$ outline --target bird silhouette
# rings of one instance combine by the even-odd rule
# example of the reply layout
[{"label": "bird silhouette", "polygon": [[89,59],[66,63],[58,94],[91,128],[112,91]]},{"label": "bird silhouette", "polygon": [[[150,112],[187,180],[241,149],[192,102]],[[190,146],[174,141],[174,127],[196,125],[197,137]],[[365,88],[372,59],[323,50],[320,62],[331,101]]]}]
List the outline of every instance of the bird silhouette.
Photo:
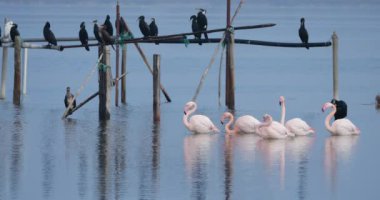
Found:
[{"label": "bird silhouette", "polygon": [[[199,29],[199,31],[206,31],[208,26],[207,18],[205,14],[206,14],[206,10],[201,8],[200,8],[198,13],[197,16],[197,21]],[[208,40],[208,36],[207,33],[204,33],[204,36],[206,40]]]},{"label": "bird silhouette", "polygon": [[51,31],[50,27],[50,23],[48,22],[46,22],[44,27],[43,30],[43,34],[45,39],[48,43],[49,45],[51,44],[57,46],[57,41],[55,37],[53,32]]},{"label": "bird silhouette", "polygon": [[308,42],[308,37],[309,39],[308,33],[305,27],[305,19],[303,18],[301,18],[300,21],[299,36],[302,42],[303,43],[304,43],[307,49],[309,49]]},{"label": "bird silhouette", "polygon": [[148,25],[145,21],[145,17],[144,16],[141,16],[138,18],[139,22],[139,28],[144,37],[147,37],[151,35],[150,33],[150,29]]},{"label": "bird silhouette", "polygon": [[20,36],[20,34],[17,28],[18,28],[18,25],[14,23],[13,23],[11,28],[10,31],[10,36],[12,41],[15,42],[15,38],[16,36]]},{"label": "bird silhouette", "polygon": [[[155,22],[155,18],[151,18],[151,23],[149,24],[150,32],[150,36],[157,37],[158,35],[158,28]],[[155,42],[155,44],[158,44],[158,42]]]},{"label": "bird silhouette", "polygon": [[113,30],[112,23],[110,21],[110,17],[111,16],[107,15],[105,20],[104,23],[105,27],[106,25],[106,29],[110,36],[113,36]]},{"label": "bird silhouette", "polygon": [[[200,40],[201,38],[201,33],[195,33],[200,31],[197,20],[197,16],[193,15],[190,18],[190,19],[192,22],[192,31],[194,34],[195,39]],[[202,42],[197,43],[200,45],[202,45]]]},{"label": "bird silhouette", "polygon": [[79,38],[81,42],[82,46],[83,44],[85,48],[88,52],[90,50],[88,44],[88,34],[85,27],[85,22],[82,22],[80,25]]}]

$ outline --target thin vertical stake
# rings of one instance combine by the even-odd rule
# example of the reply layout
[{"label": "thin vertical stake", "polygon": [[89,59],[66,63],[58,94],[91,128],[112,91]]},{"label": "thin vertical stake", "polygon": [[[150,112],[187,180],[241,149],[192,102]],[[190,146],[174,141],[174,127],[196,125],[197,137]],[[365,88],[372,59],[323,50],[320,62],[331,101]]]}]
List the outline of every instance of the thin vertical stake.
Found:
[{"label": "thin vertical stake", "polygon": [[[8,52],[8,47],[3,47],[3,54],[2,65],[2,69],[1,86],[0,99],[5,99],[6,95],[6,86],[7,70]],[[6,17],[4,20],[4,31],[5,29],[5,25],[8,21],[8,19]]]},{"label": "thin vertical stake", "polygon": [[339,79],[338,62],[338,37],[336,33],[334,32],[333,31],[332,39],[333,57],[333,98],[337,100],[339,100]]},{"label": "thin vertical stake", "polygon": [[[127,44],[124,44],[122,47],[122,52],[121,69],[121,73],[124,74],[126,73],[126,62],[127,48]],[[124,105],[126,102],[126,76],[123,76],[121,80],[121,101]]]},{"label": "thin vertical stake", "polygon": [[160,55],[154,54],[153,57],[153,114],[154,122],[160,121]]},{"label": "thin vertical stake", "polygon": [[28,57],[28,48],[24,48],[24,63],[23,78],[23,95],[26,95],[27,87],[27,73]]},{"label": "thin vertical stake", "polygon": [[[116,10],[116,36],[117,40],[119,37],[120,23],[120,13],[119,0],[117,1]],[[116,47],[116,81],[119,78],[119,45],[117,42]],[[119,92],[118,81],[115,82],[115,106],[118,106],[119,98]]]}]

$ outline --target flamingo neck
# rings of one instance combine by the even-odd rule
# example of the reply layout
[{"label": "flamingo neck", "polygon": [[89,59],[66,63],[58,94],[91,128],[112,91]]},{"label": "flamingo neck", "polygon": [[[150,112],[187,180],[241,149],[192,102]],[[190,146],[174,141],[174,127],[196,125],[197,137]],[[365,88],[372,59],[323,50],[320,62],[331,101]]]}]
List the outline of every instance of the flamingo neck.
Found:
[{"label": "flamingo neck", "polygon": [[190,130],[192,129],[192,127],[190,123],[189,124],[189,119],[188,119],[191,114],[196,110],[196,105],[193,106],[193,107],[189,109],[184,111],[185,112],[183,118],[183,122],[186,127]]},{"label": "flamingo neck", "polygon": [[272,118],[271,118],[268,120],[264,121],[260,123],[256,126],[255,127],[256,131],[255,132],[259,134],[257,135],[263,136],[263,134],[261,130],[261,128],[270,126],[272,122]]},{"label": "flamingo neck", "polygon": [[227,124],[225,125],[225,129],[228,134],[231,134],[235,132],[235,130],[233,130],[230,128],[234,120],[234,116],[231,114],[228,115],[229,120]]},{"label": "flamingo neck", "polygon": [[326,116],[325,121],[325,126],[327,130],[331,133],[335,133],[335,131],[331,125],[330,126],[330,122],[332,118],[336,112],[336,107],[334,106],[332,106],[332,111]]},{"label": "flamingo neck", "polygon": [[285,125],[285,117],[286,113],[285,102],[284,100],[281,104],[281,119],[280,123],[283,125]]}]

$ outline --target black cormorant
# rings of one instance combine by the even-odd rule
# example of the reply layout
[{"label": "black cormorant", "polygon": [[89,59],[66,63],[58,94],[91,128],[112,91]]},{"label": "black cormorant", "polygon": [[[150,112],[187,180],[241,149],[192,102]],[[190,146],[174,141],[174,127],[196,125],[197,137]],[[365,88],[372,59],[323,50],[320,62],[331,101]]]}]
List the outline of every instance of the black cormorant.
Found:
[{"label": "black cormorant", "polygon": [[50,29],[50,23],[48,22],[46,22],[43,30],[44,37],[46,41],[47,41],[49,45],[50,44],[57,46],[57,41],[55,37],[53,32]]},{"label": "black cormorant", "polygon": [[[199,29],[197,21],[197,17],[194,15],[193,14],[190,18],[191,21],[192,19],[192,31],[194,34],[195,39],[196,39],[200,40],[201,38],[201,33],[196,33],[194,32],[199,32]],[[200,43],[199,41],[199,45],[202,45],[201,41]]]},{"label": "black cormorant", "polygon": [[113,47],[114,40],[110,34],[109,34],[107,30],[107,26],[106,25],[102,25],[100,26],[99,27],[99,34],[101,38],[101,39],[105,45],[111,45],[114,50],[115,50],[114,45]]},{"label": "black cormorant", "polygon": [[303,18],[301,18],[300,21],[301,22],[299,30],[299,36],[302,42],[303,43],[305,44],[307,49],[309,49],[308,44],[308,33],[305,27],[305,19]]},{"label": "black cormorant", "polygon": [[110,21],[110,17],[108,14],[106,17],[105,23],[104,21],[104,25],[106,26],[106,29],[110,36],[113,36],[113,29],[112,25]]},{"label": "black cormorant", "polygon": [[90,50],[88,44],[88,34],[85,27],[85,22],[82,22],[80,25],[79,38],[81,42],[82,46],[83,44],[85,48],[88,52]]},{"label": "black cormorant", "polygon": [[[208,24],[206,15],[204,14],[206,14],[206,10],[201,8],[198,10],[200,10],[197,15],[197,21],[199,29],[199,31],[206,31],[207,29]],[[204,33],[204,36],[207,41],[208,39],[208,37],[207,33]]]},{"label": "black cormorant", "polygon": [[99,34],[99,28],[97,24],[97,20],[95,20],[93,21],[94,25],[93,30],[94,35],[97,40],[99,44],[103,44],[103,41]]},{"label": "black cormorant", "polygon": [[126,23],[123,18],[124,17],[120,17],[120,34],[127,33],[128,31],[128,29]]},{"label": "black cormorant", "polygon": [[[150,32],[150,36],[157,37],[158,35],[158,28],[155,22],[155,18],[151,18],[151,23],[149,25]],[[158,42],[155,42],[155,44],[158,44]]]},{"label": "black cormorant", "polygon": [[145,37],[151,36],[150,35],[150,30],[148,25],[145,21],[145,17],[143,16],[141,16],[138,18],[139,22],[139,27],[141,32],[144,36]]},{"label": "black cormorant", "polygon": [[66,94],[64,99],[65,107],[67,108],[69,105],[70,101],[72,101],[74,99],[72,106],[72,108],[75,108],[76,106],[76,99],[75,101],[74,96],[70,91],[70,87],[67,87],[66,90]]},{"label": "black cormorant", "polygon": [[17,28],[19,26],[16,24],[14,22],[10,30],[10,36],[12,41],[15,42],[15,38],[16,36],[20,36],[20,34]]},{"label": "black cormorant", "polygon": [[347,105],[343,100],[339,100],[333,99],[332,98],[331,103],[335,105],[337,109],[336,113],[334,115],[335,120],[345,118],[347,115]]}]

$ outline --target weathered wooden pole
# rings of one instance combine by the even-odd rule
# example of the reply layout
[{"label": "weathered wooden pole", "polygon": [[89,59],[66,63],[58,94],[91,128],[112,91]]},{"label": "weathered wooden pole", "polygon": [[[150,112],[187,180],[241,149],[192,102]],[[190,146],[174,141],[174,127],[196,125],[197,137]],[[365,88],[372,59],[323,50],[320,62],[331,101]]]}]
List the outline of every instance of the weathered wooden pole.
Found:
[{"label": "weathered wooden pole", "polygon": [[[226,102],[225,102],[227,107],[232,110],[235,108],[235,97],[234,86],[235,88],[234,82],[235,82],[234,78],[234,74],[233,45],[233,41],[234,39],[232,31],[228,30],[227,30],[226,33],[226,85],[226,93],[225,91],[226,98]],[[231,0],[227,0],[227,29],[231,27],[230,8],[231,4]]]},{"label": "weathered wooden pole", "polygon": [[[116,38],[119,38],[120,22],[120,13],[119,0],[117,1],[116,10]],[[116,47],[116,80],[119,76],[119,45],[117,42]],[[118,85],[119,85],[118,81],[116,81],[115,86],[115,106],[118,106],[119,98],[119,89]]]},{"label": "weathered wooden pole", "polygon": [[28,48],[24,48],[24,61],[23,76],[23,85],[22,89],[23,91],[23,95],[26,95],[27,87],[27,73],[28,57]]},{"label": "weathered wooden pole", "polygon": [[[6,86],[7,70],[8,52],[8,47],[3,46],[3,54],[2,65],[2,69],[1,86],[0,99],[5,99],[6,95]],[[5,25],[8,21],[8,19],[6,17],[4,20],[4,31],[5,29]],[[5,33],[4,34],[5,36]]]},{"label": "weathered wooden pole", "polygon": [[333,31],[332,40],[333,60],[333,97],[334,99],[339,100],[339,87],[338,89],[339,83],[339,79],[338,62],[338,37],[336,33],[334,32]]},{"label": "weathered wooden pole", "polygon": [[16,105],[20,105],[21,103],[21,38],[18,36],[15,37],[14,48],[14,81],[13,100],[13,104]]},{"label": "weathered wooden pole", "polygon": [[[124,74],[126,73],[126,66],[127,44],[123,44],[125,45],[122,45],[122,52],[121,69],[121,73]],[[121,102],[124,104],[126,104],[126,77],[124,76],[121,81]]]},{"label": "weathered wooden pole", "polygon": [[153,57],[153,118],[154,122],[160,121],[160,55],[154,54]]},{"label": "weathered wooden pole", "polygon": [[109,120],[110,118],[110,112],[111,90],[111,85],[112,83],[110,75],[111,74],[110,59],[110,50],[109,46],[100,45],[99,49],[99,54],[100,56],[102,52],[103,53],[103,57],[101,63],[99,63],[99,71],[98,69],[99,75],[99,119],[102,120]]}]

